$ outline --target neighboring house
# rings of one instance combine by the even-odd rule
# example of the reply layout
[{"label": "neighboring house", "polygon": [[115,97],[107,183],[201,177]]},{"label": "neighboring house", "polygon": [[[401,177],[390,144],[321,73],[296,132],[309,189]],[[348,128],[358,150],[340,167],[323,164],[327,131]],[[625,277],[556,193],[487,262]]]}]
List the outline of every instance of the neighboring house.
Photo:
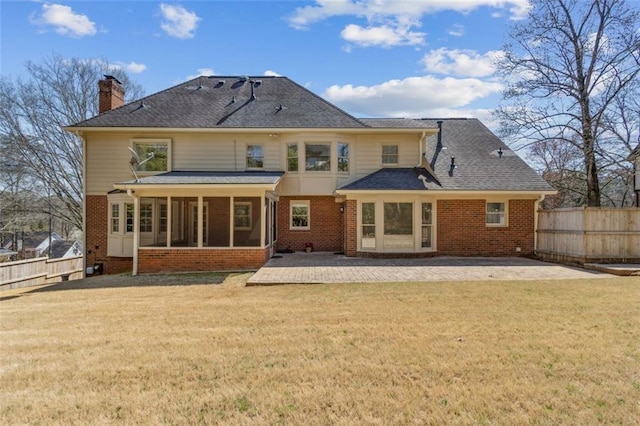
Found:
[{"label": "neighboring house", "polygon": [[3,247],[0,247],[0,263],[5,262],[7,262],[15,259],[15,256],[19,253],[15,252]]},{"label": "neighboring house", "polygon": [[15,248],[12,240],[5,245],[5,248],[21,253],[21,258],[28,259],[44,256],[49,246],[49,244],[62,239],[56,232],[42,231],[21,233],[16,239],[16,244]]},{"label": "neighboring house", "polygon": [[342,252],[347,256],[424,256],[447,255],[480,256],[533,255],[537,203],[554,190],[477,119],[357,119],[285,77],[200,77],[123,106],[123,89],[113,76],[99,82],[101,115],[65,128],[83,138],[85,189],[85,242],[87,263],[103,262],[105,273],[251,269],[260,267],[278,250],[302,250],[308,245],[319,251]]},{"label": "neighboring house", "polygon": [[74,257],[82,254],[82,248],[81,244],[77,241],[57,240],[53,241],[51,247],[47,249],[43,254],[46,255],[53,259],[65,258]]}]

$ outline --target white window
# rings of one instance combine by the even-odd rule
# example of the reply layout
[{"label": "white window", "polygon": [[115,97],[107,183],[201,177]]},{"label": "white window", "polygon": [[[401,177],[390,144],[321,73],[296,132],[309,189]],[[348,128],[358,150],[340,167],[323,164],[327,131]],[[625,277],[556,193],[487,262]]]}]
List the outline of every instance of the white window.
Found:
[{"label": "white window", "polygon": [[169,171],[170,167],[169,161],[170,157],[170,141],[167,139],[134,139],[132,142],[132,147],[138,156],[140,161],[138,166],[136,167],[136,171],[145,172],[164,172]]},{"label": "white window", "polygon": [[252,230],[252,202],[234,202],[234,230]]},{"label": "white window", "polygon": [[432,226],[433,222],[432,213],[432,203],[422,203],[422,224],[421,247],[424,248],[432,248]]},{"label": "white window", "polygon": [[120,204],[111,204],[110,215],[110,225],[111,223],[110,231],[112,234],[116,234],[120,232]]},{"label": "white window", "polygon": [[331,144],[323,144],[321,143],[315,144],[305,143],[305,157],[306,161],[305,168],[306,171],[331,171]]},{"label": "white window", "polygon": [[291,202],[290,207],[290,230],[310,230],[310,201],[301,201],[297,200]]},{"label": "white window", "polygon": [[505,202],[486,202],[486,226],[494,226],[498,227],[502,226],[506,226],[507,222],[506,211],[507,211],[507,207]]},{"label": "white window", "polygon": [[153,205],[150,203],[140,203],[140,232],[147,233],[153,232]]},{"label": "white window", "polygon": [[382,165],[398,165],[398,145],[382,145]]},{"label": "white window", "polygon": [[337,150],[338,150],[337,154],[338,172],[349,173],[349,145],[345,143],[337,143]]},{"label": "white window", "polygon": [[399,203],[384,203],[384,248],[397,249],[413,249],[414,245],[413,228],[413,203]]},{"label": "white window", "polygon": [[126,215],[126,233],[133,233],[134,227],[134,204],[130,203],[126,203],[125,205]]},{"label": "white window", "polygon": [[361,204],[361,220],[362,224],[361,233],[361,249],[376,249],[375,209],[375,203],[371,202]]},{"label": "white window", "polygon": [[299,162],[298,157],[298,143],[292,144],[287,144],[287,172],[298,172],[298,167]]},{"label": "white window", "polygon": [[246,169],[263,169],[264,163],[263,145],[247,145],[246,162]]}]

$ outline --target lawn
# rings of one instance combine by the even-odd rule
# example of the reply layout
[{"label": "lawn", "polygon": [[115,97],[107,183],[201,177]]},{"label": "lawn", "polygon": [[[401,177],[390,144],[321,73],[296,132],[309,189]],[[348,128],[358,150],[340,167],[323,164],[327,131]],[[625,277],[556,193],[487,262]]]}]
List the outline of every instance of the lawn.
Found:
[{"label": "lawn", "polygon": [[5,424],[323,424],[637,424],[640,420],[640,277],[568,281],[474,282],[314,285],[242,287],[247,275],[212,278],[212,284],[141,286],[125,284],[0,294],[0,423]]}]

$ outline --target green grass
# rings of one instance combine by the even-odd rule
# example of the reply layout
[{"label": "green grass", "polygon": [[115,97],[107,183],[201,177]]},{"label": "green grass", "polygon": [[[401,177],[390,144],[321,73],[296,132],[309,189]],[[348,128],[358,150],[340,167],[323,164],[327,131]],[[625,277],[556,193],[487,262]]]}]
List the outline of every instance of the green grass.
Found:
[{"label": "green grass", "polygon": [[573,281],[554,281],[298,285],[242,288],[243,277],[228,278],[223,285],[206,284],[149,286],[115,286],[21,293],[0,302],[0,423],[7,424],[216,424],[638,424],[640,413],[640,277]]}]

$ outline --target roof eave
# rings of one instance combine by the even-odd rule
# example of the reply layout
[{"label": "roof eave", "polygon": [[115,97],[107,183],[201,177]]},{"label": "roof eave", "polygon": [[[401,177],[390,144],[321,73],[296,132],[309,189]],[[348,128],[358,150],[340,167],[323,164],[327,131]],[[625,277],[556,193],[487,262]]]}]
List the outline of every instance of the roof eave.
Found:
[{"label": "roof eave", "polygon": [[80,136],[85,132],[143,132],[166,133],[174,133],[178,132],[185,133],[299,133],[303,132],[307,133],[322,132],[361,133],[407,133],[424,134],[428,136],[433,135],[438,133],[438,129],[428,127],[422,128],[393,128],[349,127],[345,128],[339,127],[330,127],[312,128],[306,127],[266,128],[174,128],[152,127],[93,127],[65,126],[63,129]]}]

